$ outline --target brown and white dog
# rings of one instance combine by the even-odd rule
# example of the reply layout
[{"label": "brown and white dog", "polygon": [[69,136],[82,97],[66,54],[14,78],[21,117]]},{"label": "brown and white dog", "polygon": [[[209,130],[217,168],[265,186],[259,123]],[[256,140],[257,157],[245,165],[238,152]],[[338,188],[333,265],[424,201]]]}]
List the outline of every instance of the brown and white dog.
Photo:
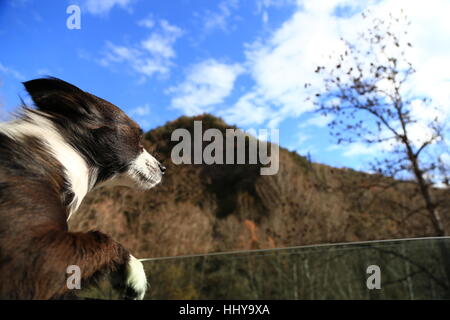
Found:
[{"label": "brown and white dog", "polygon": [[106,235],[96,231],[83,233],[69,231],[67,221],[78,208],[86,194],[94,188],[106,184],[125,185],[142,189],[150,189],[160,182],[165,169],[158,161],[145,150],[142,144],[142,129],[116,106],[55,77],[26,81],[24,85],[37,108],[23,107],[20,115],[16,120],[0,124],[0,299],[51,299],[70,296],[72,291],[66,286],[67,266],[75,265],[80,268],[83,285],[94,281],[104,274],[111,273],[115,279],[114,284],[123,290],[125,298],[142,299],[148,285],[142,264],[121,245]]}]

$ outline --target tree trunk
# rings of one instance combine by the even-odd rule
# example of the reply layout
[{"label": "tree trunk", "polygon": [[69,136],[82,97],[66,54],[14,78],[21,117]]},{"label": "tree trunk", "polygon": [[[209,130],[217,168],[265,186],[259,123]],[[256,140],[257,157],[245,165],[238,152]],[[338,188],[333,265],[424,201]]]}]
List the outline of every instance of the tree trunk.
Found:
[{"label": "tree trunk", "polygon": [[[446,231],[441,219],[440,214],[432,198],[430,191],[430,186],[425,180],[423,175],[423,171],[420,169],[419,162],[416,155],[412,151],[412,149],[409,143],[405,143],[407,149],[408,157],[411,162],[414,174],[416,178],[419,187],[419,191],[425,203],[426,209],[429,215],[437,236],[443,237],[447,235]],[[442,258],[443,268],[446,278],[446,282],[447,288],[450,288],[450,250],[448,245],[445,240],[438,240],[438,245]],[[450,292],[446,293],[448,294],[450,298]]]},{"label": "tree trunk", "polygon": [[438,210],[434,202],[430,193],[430,187],[428,183],[424,180],[423,172],[420,168],[418,158],[413,152],[409,142],[406,141],[405,145],[407,150],[407,154],[410,161],[412,165],[413,172],[419,187],[419,191],[425,203],[426,209],[429,215],[437,236],[445,236],[447,235],[444,227]]}]

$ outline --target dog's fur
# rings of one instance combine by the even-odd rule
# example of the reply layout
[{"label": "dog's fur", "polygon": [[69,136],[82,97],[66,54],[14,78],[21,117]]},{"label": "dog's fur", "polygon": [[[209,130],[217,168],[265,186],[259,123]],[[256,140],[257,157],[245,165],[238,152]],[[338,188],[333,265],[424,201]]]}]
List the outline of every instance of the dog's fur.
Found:
[{"label": "dog's fur", "polygon": [[0,124],[0,299],[46,299],[66,297],[72,293],[66,285],[68,265],[76,265],[80,267],[83,286],[94,281],[101,275],[111,273],[116,278],[115,285],[123,290],[125,298],[143,299],[147,284],[142,264],[121,245],[106,235],[96,231],[82,233],[69,231],[67,221],[72,213],[76,211],[87,192],[96,187],[106,184],[126,185],[147,190],[159,183],[165,168],[142,147],[142,129],[117,107],[64,81],[54,78],[44,78],[25,82],[24,85],[37,108],[22,107],[20,116],[16,120]]}]

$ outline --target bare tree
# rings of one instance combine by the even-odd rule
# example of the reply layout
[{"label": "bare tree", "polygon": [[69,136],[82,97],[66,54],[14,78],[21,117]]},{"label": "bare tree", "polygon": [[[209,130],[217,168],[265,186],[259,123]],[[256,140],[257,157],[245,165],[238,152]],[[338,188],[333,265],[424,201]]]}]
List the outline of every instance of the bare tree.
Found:
[{"label": "bare tree", "polygon": [[[424,203],[424,210],[431,221],[435,234],[439,236],[448,235],[441,217],[438,200],[434,198],[434,184],[439,183],[448,184],[448,170],[441,156],[441,151],[445,144],[445,134],[444,122],[438,109],[429,98],[415,95],[411,92],[410,80],[416,71],[407,56],[412,46],[408,39],[409,20],[403,12],[397,17],[391,15],[384,20],[373,17],[369,14],[363,14],[364,20],[370,22],[370,27],[361,33],[353,43],[342,39],[346,47],[334,63],[326,66],[318,66],[316,72],[323,76],[325,87],[321,92],[317,93],[314,100],[320,113],[333,119],[329,125],[331,134],[336,138],[338,143],[358,143],[378,151],[379,157],[371,164],[374,172],[414,184],[414,188]],[[418,115],[417,108],[425,109],[428,120]]]}]

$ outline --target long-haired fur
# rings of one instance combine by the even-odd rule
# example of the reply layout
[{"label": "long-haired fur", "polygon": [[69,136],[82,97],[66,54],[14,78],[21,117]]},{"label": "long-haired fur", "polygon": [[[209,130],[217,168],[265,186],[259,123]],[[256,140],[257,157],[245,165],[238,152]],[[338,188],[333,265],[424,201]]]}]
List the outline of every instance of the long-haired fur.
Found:
[{"label": "long-haired fur", "polygon": [[[143,149],[141,141],[142,130],[117,107],[64,81],[54,78],[47,78],[24,82],[25,87],[32,98],[36,108],[23,107],[19,118],[0,125],[0,299],[45,299],[60,298],[73,293],[66,285],[68,265],[76,265],[81,269],[82,285],[87,285],[105,273],[113,273],[130,298],[142,298],[146,284],[142,266],[125,248],[110,237],[97,231],[81,233],[68,230],[67,220],[78,207],[86,193],[95,187],[114,180],[127,181],[136,186],[151,188],[160,181],[164,168]],[[139,172],[144,178],[133,177],[133,172]]]}]

